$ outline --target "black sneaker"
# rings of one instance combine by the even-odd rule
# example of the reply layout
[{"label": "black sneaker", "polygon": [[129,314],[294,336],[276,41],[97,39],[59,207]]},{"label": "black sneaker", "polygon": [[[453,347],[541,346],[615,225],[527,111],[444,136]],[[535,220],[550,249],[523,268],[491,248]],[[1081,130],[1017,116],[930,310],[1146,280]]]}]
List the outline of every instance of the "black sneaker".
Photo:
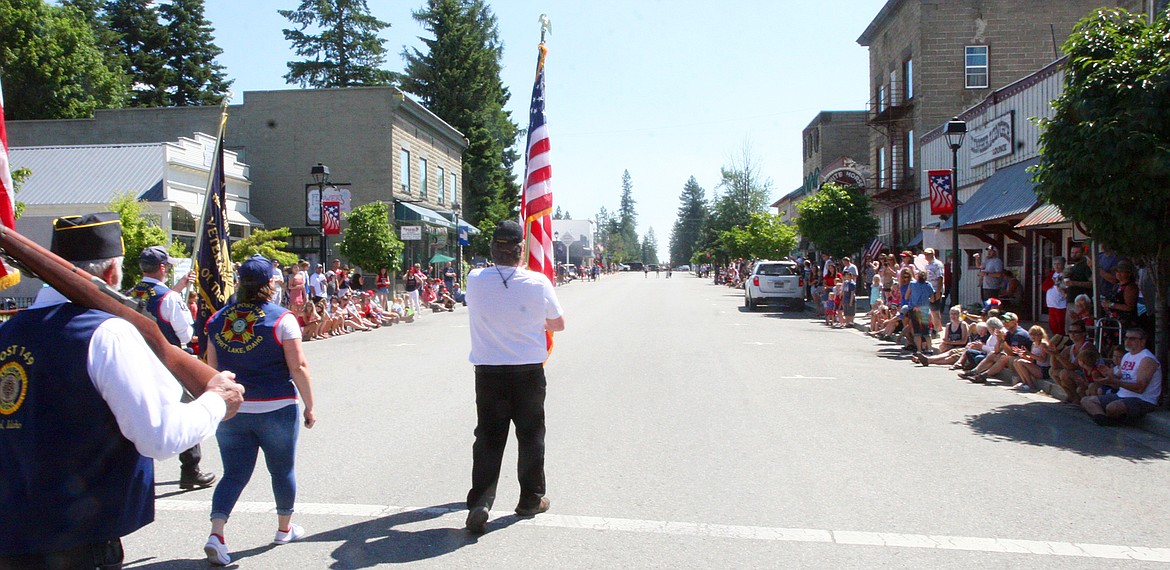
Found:
[{"label": "black sneaker", "polygon": [[480,505],[470,510],[465,523],[465,529],[469,532],[475,534],[482,534],[486,531],[486,526],[489,516],[489,509],[485,506]]},{"label": "black sneaker", "polygon": [[205,473],[197,469],[190,471],[184,471],[181,475],[179,483],[180,488],[186,490],[210,487],[216,479],[215,474]]}]

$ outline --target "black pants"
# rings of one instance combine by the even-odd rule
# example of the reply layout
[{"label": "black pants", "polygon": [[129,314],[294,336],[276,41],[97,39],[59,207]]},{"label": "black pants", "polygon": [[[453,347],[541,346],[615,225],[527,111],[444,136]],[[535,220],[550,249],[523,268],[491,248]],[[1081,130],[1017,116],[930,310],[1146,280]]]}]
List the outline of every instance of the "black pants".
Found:
[{"label": "black pants", "polygon": [[115,539],[111,541],[77,547],[71,549],[46,553],[29,554],[11,557],[0,557],[0,570],[120,570],[123,565],[124,553],[120,539]]},{"label": "black pants", "polygon": [[518,480],[521,488],[517,508],[531,508],[537,506],[545,494],[544,455],[545,422],[544,403],[546,392],[546,380],[542,364],[512,366],[476,366],[476,404],[478,421],[473,448],[472,486],[467,498],[468,507],[485,506],[490,509],[494,503],[501,465],[511,423],[515,423],[518,445]]},{"label": "black pants", "polygon": [[[181,467],[181,473],[185,474],[198,472],[201,459],[201,451],[200,444],[196,444],[195,446],[179,454],[179,458]],[[194,401],[194,398],[184,389],[181,399],[183,403]]]}]

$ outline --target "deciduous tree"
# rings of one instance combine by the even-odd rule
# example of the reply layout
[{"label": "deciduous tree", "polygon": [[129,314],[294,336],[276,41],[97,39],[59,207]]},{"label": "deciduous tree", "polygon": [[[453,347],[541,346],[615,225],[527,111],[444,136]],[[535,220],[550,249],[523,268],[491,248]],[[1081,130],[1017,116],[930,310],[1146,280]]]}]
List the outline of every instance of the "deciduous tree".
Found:
[{"label": "deciduous tree", "polygon": [[800,234],[814,243],[819,251],[826,252],[835,257],[845,256],[859,251],[877,235],[880,223],[872,213],[869,199],[862,191],[833,184],[825,184],[819,191],[800,202],[798,209],[797,227]]},{"label": "deciduous tree", "polygon": [[386,203],[377,201],[356,207],[344,217],[349,224],[338,247],[339,252],[351,262],[368,271],[374,271],[385,266],[391,271],[401,270],[402,254],[404,245],[392,231],[389,208]]},{"label": "deciduous tree", "polygon": [[236,262],[241,262],[255,255],[261,255],[267,259],[278,261],[282,266],[298,262],[297,254],[285,251],[291,232],[289,228],[283,227],[270,230],[254,229],[248,237],[234,242],[231,246],[231,259]]}]

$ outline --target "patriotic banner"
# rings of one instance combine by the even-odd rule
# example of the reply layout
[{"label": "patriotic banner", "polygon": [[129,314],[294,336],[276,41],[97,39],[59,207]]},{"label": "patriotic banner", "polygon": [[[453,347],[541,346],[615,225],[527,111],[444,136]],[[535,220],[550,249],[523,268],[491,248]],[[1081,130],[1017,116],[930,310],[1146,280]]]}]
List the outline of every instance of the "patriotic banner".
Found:
[{"label": "patriotic banner", "polygon": [[867,247],[864,254],[864,260],[874,260],[880,253],[884,245],[881,241],[875,238]]},{"label": "patriotic banner", "polygon": [[951,170],[928,170],[928,179],[930,194],[931,215],[949,215],[953,213],[953,183]]},{"label": "patriotic banner", "polygon": [[469,226],[464,225],[460,225],[458,229],[457,237],[459,246],[470,246],[470,230]]},{"label": "patriotic banner", "polygon": [[[206,323],[214,313],[223,307],[235,292],[233,266],[230,256],[226,219],[225,177],[223,159],[225,114],[222,120],[207,191],[195,256],[195,265],[198,297],[194,331],[201,338],[205,338]],[[207,342],[200,342],[200,352],[205,351]]]},{"label": "patriotic banner", "polygon": [[[0,224],[11,229],[15,229],[15,188],[11,174],[8,156],[8,145],[4,117],[2,88],[0,88]],[[20,279],[20,272],[0,262],[0,290],[16,285]]]},{"label": "patriotic banner", "polygon": [[322,204],[322,210],[323,218],[322,227],[325,235],[338,235],[342,232],[340,230],[341,222],[340,218],[341,206],[341,202],[335,201],[324,201]]},{"label": "patriotic banner", "polygon": [[536,79],[533,87],[527,150],[526,173],[522,209],[525,231],[527,236],[528,268],[533,271],[544,274],[551,282],[556,283],[551,222],[552,205],[550,147],[545,117],[544,78],[544,65],[547,49],[542,43],[539,47]]}]

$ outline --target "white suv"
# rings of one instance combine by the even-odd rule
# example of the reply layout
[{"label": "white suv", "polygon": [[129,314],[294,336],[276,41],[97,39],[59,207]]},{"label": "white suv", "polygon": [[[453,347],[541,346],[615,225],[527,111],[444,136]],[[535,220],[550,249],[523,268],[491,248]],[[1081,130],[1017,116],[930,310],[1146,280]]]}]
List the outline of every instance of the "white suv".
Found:
[{"label": "white suv", "polygon": [[772,303],[785,304],[803,311],[804,305],[805,283],[800,269],[793,261],[759,261],[754,266],[751,274],[745,282],[744,291],[744,306],[754,311],[760,304]]}]

